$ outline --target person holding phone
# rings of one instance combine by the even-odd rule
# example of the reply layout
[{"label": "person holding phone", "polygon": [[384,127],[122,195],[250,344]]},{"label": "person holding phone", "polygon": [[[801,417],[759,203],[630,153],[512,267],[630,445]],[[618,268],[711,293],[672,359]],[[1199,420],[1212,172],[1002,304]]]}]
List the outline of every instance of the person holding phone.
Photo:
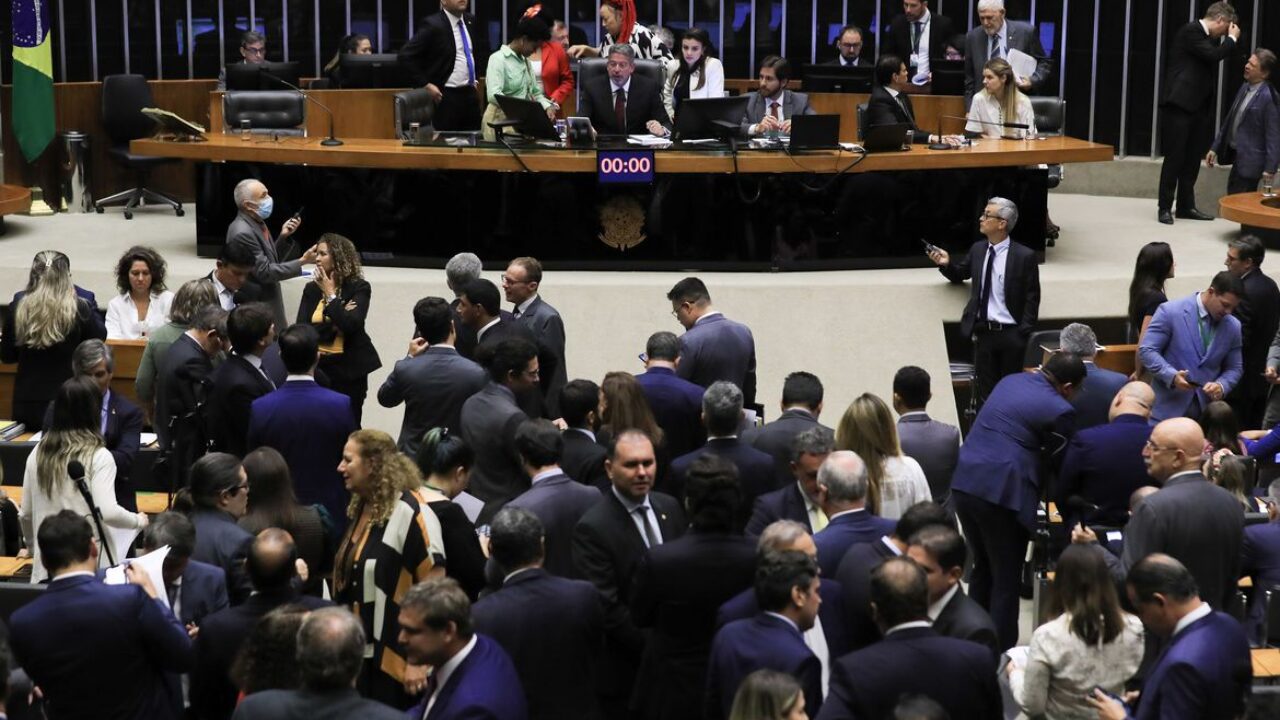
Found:
[{"label": "person holding phone", "polygon": [[296,213],[283,224],[278,238],[274,238],[266,222],[272,214],[274,202],[265,185],[255,178],[239,181],[234,190],[234,199],[238,214],[229,226],[226,235],[226,244],[238,251],[246,251],[255,259],[251,276],[261,289],[261,299],[272,307],[277,328],[287,327],[280,287],[280,281],[301,276],[302,266],[316,263],[316,247],[309,248],[296,260],[283,260],[284,250],[283,241],[294,233],[301,224],[301,219]]}]

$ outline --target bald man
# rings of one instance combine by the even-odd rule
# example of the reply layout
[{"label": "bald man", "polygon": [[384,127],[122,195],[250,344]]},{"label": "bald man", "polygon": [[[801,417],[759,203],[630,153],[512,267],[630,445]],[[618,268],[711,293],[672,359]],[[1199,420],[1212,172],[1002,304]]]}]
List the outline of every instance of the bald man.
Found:
[{"label": "bald man", "polygon": [[277,328],[283,330],[288,324],[284,311],[279,283],[284,280],[300,276],[304,265],[315,263],[316,247],[308,248],[299,259],[281,261],[284,250],[282,243],[297,230],[301,223],[300,217],[289,218],[282,226],[279,237],[274,239],[266,223],[273,213],[274,201],[265,185],[258,180],[246,179],[238,183],[234,190],[234,199],[238,214],[227,229],[226,244],[247,252],[255,259],[251,277],[262,289],[262,299],[272,307]]},{"label": "bald man", "polygon": [[1150,483],[1141,451],[1151,434],[1149,419],[1154,400],[1154,391],[1144,382],[1130,382],[1120,388],[1112,400],[1108,412],[1109,423],[1081,430],[1069,444],[1060,473],[1050,496],[1055,500],[1069,527],[1080,521],[1090,525],[1121,526],[1128,521],[1128,497],[1137,488]]},{"label": "bald man", "polygon": [[[1138,504],[1125,530],[1123,554],[1118,558],[1110,553],[1104,554],[1113,575],[1119,580],[1143,558],[1153,553],[1166,553],[1187,566],[1201,590],[1201,597],[1215,609],[1228,610],[1238,580],[1243,529],[1243,516],[1240,505],[1229,492],[1208,482],[1200,471],[1205,440],[1200,425],[1187,418],[1172,418],[1156,425],[1142,451],[1149,475],[1162,488]],[[1097,544],[1097,536],[1087,528],[1075,526],[1071,537],[1074,543]]]}]

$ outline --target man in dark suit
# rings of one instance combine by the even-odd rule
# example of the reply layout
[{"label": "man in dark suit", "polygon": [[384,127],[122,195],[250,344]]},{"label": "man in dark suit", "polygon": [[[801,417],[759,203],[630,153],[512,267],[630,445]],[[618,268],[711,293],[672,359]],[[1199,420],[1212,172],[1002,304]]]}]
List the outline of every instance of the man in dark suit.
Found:
[{"label": "man in dark suit", "polygon": [[509,655],[497,641],[473,630],[470,601],[455,580],[446,577],[429,579],[412,586],[400,603],[399,623],[400,627],[399,640],[408,664],[429,665],[437,669],[428,680],[421,701],[408,712],[408,717],[426,720],[448,720],[454,718],[492,718],[496,720],[522,720],[527,717],[527,705],[520,678]]},{"label": "man in dark suit", "polygon": [[951,19],[944,15],[932,13],[927,0],[903,0],[903,13],[892,19],[883,40],[881,55],[895,55],[908,63],[911,79],[922,75],[929,78],[931,61],[946,59],[945,47],[953,34]]},{"label": "man in dark suit", "polygon": [[302,504],[323,504],[339,526],[344,527],[349,494],[337,469],[347,437],[357,429],[348,397],[315,384],[314,373],[319,357],[317,332],[309,325],[300,324],[288,327],[279,337],[280,356],[289,372],[288,380],[276,390],[253,401],[251,408],[247,448],[252,449],[265,445],[278,450],[288,463],[298,500]]},{"label": "man in dark suit", "polygon": [[944,525],[932,525],[919,531],[910,538],[906,554],[925,571],[929,590],[929,604],[928,614],[934,630],[941,635],[975,642],[991,649],[993,658],[998,655],[996,630],[987,612],[966,594],[960,584],[965,568],[967,550],[964,539],[955,529]]},{"label": "man in dark suit", "polygon": [[446,284],[454,296],[450,306],[457,335],[455,347],[464,358],[473,359],[477,341],[474,329],[464,322],[458,312],[462,292],[466,285],[472,281],[480,278],[483,267],[480,258],[473,253],[466,252],[454,255],[445,265]]},{"label": "man in dark suit", "polygon": [[213,372],[209,409],[214,449],[243,457],[247,451],[246,445],[252,402],[276,389],[275,385],[265,374],[262,364],[262,355],[266,348],[275,342],[275,328],[270,309],[261,303],[250,303],[237,307],[229,313],[227,324],[232,353]]},{"label": "man in dark suit", "polygon": [[1275,52],[1262,48],[1256,48],[1243,69],[1245,82],[1241,86],[1206,157],[1206,163],[1210,168],[1216,164],[1231,165],[1227,188],[1227,194],[1255,191],[1261,179],[1273,180],[1280,160],[1280,96],[1269,81],[1277,62]]},{"label": "man in dark suit", "polygon": [[531,488],[509,502],[507,506],[527,509],[538,518],[545,531],[545,566],[548,572],[561,577],[576,577],[573,563],[571,539],[574,528],[585,513],[601,500],[601,490],[574,482],[558,465],[565,445],[560,432],[549,420],[524,420],[515,433],[513,445],[530,480]]},{"label": "man in dark suit", "polygon": [[915,366],[903,366],[894,375],[892,403],[899,416],[897,430],[902,452],[918,462],[925,474],[934,501],[944,505],[949,494],[952,477],[958,460],[961,437],[958,427],[931,418],[926,411],[927,404],[931,399],[931,379],[927,371]]},{"label": "man in dark suit", "polygon": [[702,402],[702,415],[708,438],[707,443],[702,448],[677,458],[671,462],[669,484],[671,494],[682,498],[686,475],[699,458],[709,455],[721,457],[731,462],[737,468],[741,494],[741,506],[736,509],[735,529],[741,530],[745,527],[756,498],[776,488],[779,484],[775,474],[773,457],[753,448],[736,435],[743,420],[743,395],[736,385],[727,381],[715,381],[705,392]]},{"label": "man in dark suit", "polygon": [[1225,264],[1228,272],[1241,279],[1245,293],[1233,314],[1240,320],[1242,348],[1242,378],[1226,397],[1235,411],[1242,428],[1261,427],[1268,386],[1264,376],[1268,352],[1280,326],[1280,290],[1275,281],[1261,271],[1261,265],[1265,256],[1265,247],[1257,236],[1245,235],[1229,242]]},{"label": "man in dark suit", "polygon": [[827,527],[828,520],[819,503],[818,476],[819,469],[827,457],[834,449],[834,436],[831,431],[814,423],[811,427],[801,432],[792,440],[790,453],[792,480],[781,488],[761,495],[757,497],[745,530],[749,536],[758,536],[768,526],[778,520],[789,520],[802,523],[811,534]]},{"label": "man in dark suit", "polygon": [[595,433],[599,426],[599,387],[590,380],[577,379],[566,384],[559,392],[559,406],[562,419],[568,426],[562,433],[564,448],[560,461],[560,466],[568,476],[577,482],[607,491],[610,483],[603,467],[608,452],[597,441]]},{"label": "man in dark suit", "polygon": [[511,261],[502,277],[503,290],[507,301],[515,304],[511,314],[517,322],[530,330],[540,346],[546,348],[555,355],[557,363],[547,370],[540,383],[545,404],[550,418],[561,418],[558,406],[559,392],[567,382],[565,339],[564,323],[558,311],[539,296],[542,273],[541,263],[534,257],[519,257]]},{"label": "man in dark suit", "polygon": [[252,586],[245,569],[246,559],[254,537],[237,523],[247,513],[248,484],[245,472],[237,457],[222,453],[209,453],[196,461],[192,474],[207,474],[215,477],[203,491],[210,494],[198,499],[199,504],[187,514],[196,531],[196,539],[191,558],[224,570],[229,600],[234,606],[241,603],[252,593]]},{"label": "man in dark suit", "polygon": [[910,72],[905,62],[898,55],[884,55],[877,61],[875,69],[875,83],[866,109],[865,120],[867,127],[886,125],[906,124],[911,127],[913,143],[947,142],[959,145],[959,139],[953,136],[939,137],[919,128],[908,90],[910,86]]},{"label": "man in dark suit", "polygon": [[1074,354],[1082,360],[1086,369],[1086,379],[1071,403],[1076,410],[1076,431],[1108,423],[1109,413],[1116,395],[1128,381],[1128,377],[1122,373],[1097,367],[1094,361],[1098,348],[1096,335],[1090,327],[1081,323],[1071,323],[1060,332],[1059,351]]},{"label": "man in dark suit", "polygon": [[884,635],[882,641],[841,658],[833,667],[830,692],[817,719],[822,720],[856,717],[876,718],[891,717],[900,697],[905,694],[922,694],[938,702],[955,718],[1000,718],[1002,702],[994,671],[995,658],[989,649],[969,641],[939,635],[928,623],[928,587],[924,571],[908,558],[891,558],[872,571],[870,597],[876,620]]},{"label": "man in dark suit", "polygon": [[972,28],[965,37],[965,95],[967,108],[973,96],[982,88],[982,76],[984,67],[990,59],[998,58],[1008,59],[1010,51],[1017,50],[1037,59],[1037,67],[1030,78],[1018,78],[1018,86],[1021,91],[1028,94],[1040,88],[1048,77],[1052,68],[1051,60],[1042,45],[1037,30],[1032,24],[1018,21],[1006,20],[1004,0],[980,0],[978,6],[979,25]]},{"label": "man in dark suit", "polygon": [[534,344],[537,349],[539,380],[517,394],[517,402],[529,417],[543,417],[549,414],[542,390],[541,376],[558,372],[561,359],[554,349],[525,325],[519,322],[511,313],[501,310],[501,298],[497,286],[485,279],[477,279],[464,286],[458,298],[458,315],[474,330],[477,340],[474,358],[481,366],[486,366],[486,358],[500,342],[508,339],[519,338]]},{"label": "man in dark suit", "polygon": [[1133,567],[1126,580],[1126,590],[1131,603],[1147,630],[1165,641],[1164,649],[1143,681],[1135,713],[1119,702],[1095,690],[1089,700],[1102,718],[1135,717],[1139,720],[1162,718],[1237,717],[1243,716],[1250,691],[1252,668],[1249,646],[1239,622],[1200,597],[1193,573],[1172,557],[1158,553],[1147,557]]},{"label": "man in dark suit", "polygon": [[209,306],[201,309],[191,321],[189,329],[172,344],[159,364],[156,410],[156,422],[168,428],[166,435],[169,467],[175,488],[184,485],[190,465],[205,453],[212,428],[208,428],[205,407],[211,391],[212,358],[225,350],[227,312],[219,307]]},{"label": "man in dark suit", "polygon": [[262,300],[262,288],[250,278],[255,266],[255,257],[249,248],[241,244],[222,244],[214,268],[205,278],[213,285],[220,307],[229,312],[240,304]]},{"label": "man in dark suit", "polygon": [[191,520],[181,513],[167,512],[154,516],[143,533],[142,543],[144,554],[169,546],[169,551],[164,561],[163,572],[165,587],[160,589],[169,597],[170,607],[190,632],[200,627],[205,617],[228,607],[228,595],[225,572],[222,568],[190,559],[196,545],[196,530]]},{"label": "man in dark suit", "polygon": [[988,610],[998,630],[1002,650],[1017,644],[1019,595],[1022,564],[1028,539],[1038,526],[1037,513],[1042,492],[1041,476],[1060,462],[1062,452],[1074,431],[1074,410],[1069,403],[1086,374],[1078,357],[1060,353],[1053,355],[1039,372],[1014,374],[1001,381],[979,413],[961,450],[952,485],[951,501],[975,556],[969,590],[974,600]]},{"label": "man in dark suit", "polygon": [[870,65],[871,61],[861,57],[864,49],[863,34],[862,29],[855,25],[845,25],[841,29],[834,44],[839,53],[836,57],[821,64],[829,66],[854,67],[862,67]]},{"label": "man in dark suit", "polygon": [[1122,526],[1128,522],[1128,512],[1131,494],[1138,488],[1152,483],[1142,456],[1143,449],[1151,434],[1149,419],[1155,395],[1147,383],[1136,381],[1127,384],[1116,394],[1109,412],[1110,422],[1080,432],[1074,436],[1068,446],[1055,484],[1049,495],[1056,503],[1066,525],[1071,528],[1078,521],[1087,525]]},{"label": "man in dark suit", "polygon": [[607,48],[607,76],[593,78],[582,86],[579,96],[578,115],[589,118],[594,131],[600,135],[650,135],[661,137],[671,134],[671,122],[661,97],[662,88],[644,75],[635,74],[635,49],[628,44],[616,44]]},{"label": "man in dark suit", "polygon": [[751,331],[746,325],[730,320],[712,306],[711,298],[706,286],[698,277],[688,277],[678,282],[666,295],[672,306],[672,313],[686,330],[681,339],[680,361],[676,369],[679,376],[705,388],[720,380],[731,382],[743,392],[745,405],[754,405],[756,393],[756,360],[754,339]]},{"label": "man in dark suit", "polygon": [[758,77],[758,90],[750,94],[746,111],[742,124],[742,131],[749,135],[761,135],[769,132],[786,134],[790,132],[792,118],[798,115],[811,115],[815,113],[806,94],[793,91],[788,88],[792,70],[790,62],[781,56],[771,55],[762,59]]},{"label": "man in dark suit", "polygon": [[516,431],[528,417],[516,403],[519,396],[536,390],[539,373],[539,364],[535,345],[521,338],[512,338],[496,344],[488,360],[489,383],[463,403],[460,420],[462,436],[476,452],[476,462],[471,471],[469,491],[490,506],[486,519],[501,506],[527,489],[529,485],[514,444]]},{"label": "man in dark suit", "polygon": [[424,434],[433,427],[460,428],[462,406],[468,398],[482,389],[487,382],[487,376],[483,368],[461,355],[456,348],[457,332],[448,303],[440,297],[427,297],[418,301],[414,306],[415,336],[410,342],[408,356],[398,362],[377,392],[379,404],[389,408],[405,403],[405,410],[397,445],[400,450],[411,457],[416,455]]},{"label": "man in dark suit", "polygon": [[602,709],[606,717],[626,717],[638,665],[647,637],[633,622],[630,610],[633,571],[641,555],[648,549],[680,537],[686,529],[685,516],[679,502],[671,496],[652,491],[656,468],[656,456],[651,439],[640,431],[623,431],[613,439],[605,469],[613,486],[596,505],[583,516],[573,533],[573,558],[579,576],[591,582],[603,596],[605,609],[606,649],[599,680]]},{"label": "man in dark suit", "polygon": [[482,598],[471,610],[476,631],[492,638],[509,653],[526,694],[530,720],[559,720],[563,718],[599,719],[595,679],[604,638],[604,618],[601,597],[589,582],[559,578],[543,569],[544,527],[535,514],[522,508],[509,506],[496,515],[490,525],[489,548],[491,557],[503,576],[500,588]]},{"label": "man in dark suit", "polygon": [[312,610],[332,605],[328,601],[298,593],[295,587],[297,551],[292,536],[276,527],[261,532],[252,542],[246,561],[246,570],[254,591],[242,604],[221,610],[205,617],[195,641],[195,666],[191,675],[190,695],[191,707],[200,720],[227,720],[235,709],[238,690],[230,679],[230,669],[239,650],[259,620],[270,611],[283,605],[296,603]]},{"label": "man in dark suit", "polygon": [[281,260],[285,250],[284,241],[295,232],[302,222],[299,217],[290,218],[283,224],[279,238],[274,239],[266,223],[273,211],[273,201],[263,183],[255,179],[246,179],[238,183],[234,191],[234,199],[238,214],[228,228],[225,242],[240,252],[246,252],[254,258],[252,278],[261,290],[261,300],[271,306],[277,328],[288,324],[283,306],[280,282],[301,275],[303,265],[315,264],[316,246],[309,247],[297,260]]},{"label": "man in dark suit", "polygon": [[1196,208],[1195,190],[1201,159],[1205,157],[1212,141],[1214,88],[1220,62],[1234,54],[1241,32],[1236,22],[1236,11],[1229,2],[1214,2],[1206,10],[1203,18],[1184,25],[1175,34],[1166,59],[1166,74],[1160,102],[1160,134],[1164,156],[1159,182],[1158,221],[1165,224],[1173,224],[1175,215],[1172,211],[1176,192],[1178,218],[1212,221],[1213,217]]},{"label": "man in dark suit", "polygon": [[785,673],[797,679],[803,688],[806,713],[817,713],[821,707],[824,691],[822,664],[805,643],[803,634],[814,626],[821,605],[819,568],[813,558],[799,551],[764,552],[755,575],[754,590],[761,611],[751,618],[735,620],[720,628],[713,641],[707,673],[705,717],[711,720],[723,720],[728,717],[737,689],[748,674],[761,669],[770,669]]},{"label": "man in dark suit", "polygon": [[106,586],[93,575],[98,566],[98,551],[89,522],[72,510],[64,510],[45,519],[36,532],[42,561],[52,579],[46,592],[12,614],[10,644],[16,660],[42,692],[49,717],[100,717],[177,720],[182,706],[180,690],[166,678],[166,673],[185,672],[192,666],[191,640],[177,618],[164,606],[146,573],[127,566],[128,585]]},{"label": "man in dark suit", "polygon": [[635,376],[658,424],[662,428],[667,449],[674,458],[700,448],[705,441],[705,432],[701,422],[701,403],[705,388],[681,377],[678,373],[681,356],[681,340],[671,332],[659,331],[648,337],[644,359],[645,372]]},{"label": "man in dark suit", "polygon": [[826,528],[814,534],[814,541],[818,549],[819,566],[831,569],[837,568],[848,549],[858,543],[872,541],[893,532],[894,522],[874,515],[866,507],[869,488],[869,481],[866,465],[854,452],[845,450],[832,452],[822,463],[817,474],[818,502],[829,521]]},{"label": "man in dark suit", "polygon": [[993,197],[988,202],[979,220],[979,229],[986,239],[975,243],[967,254],[953,261],[947,251],[939,249],[930,252],[929,257],[950,282],[959,283],[972,278],[970,298],[963,312],[960,329],[964,336],[975,338],[975,380],[980,398],[984,400],[1002,377],[1021,371],[1026,342],[1038,319],[1040,296],[1039,274],[1034,252],[1025,246],[1012,241],[1009,235],[1018,223],[1017,205],[1005,198]]},{"label": "man in dark suit", "polygon": [[359,696],[353,685],[361,670],[366,638],[359,620],[345,608],[322,608],[308,613],[303,619],[297,635],[296,657],[300,685],[299,689],[278,689],[261,691],[245,697],[236,708],[235,717],[242,720],[275,720],[281,718],[306,718],[310,720],[336,720],[359,717],[374,720],[403,720],[404,715],[401,711]]},{"label": "man in dark suit", "polygon": [[798,371],[788,375],[784,381],[781,403],[781,415],[775,420],[759,428],[753,428],[744,433],[743,439],[756,449],[771,455],[774,459],[779,484],[788,483],[793,476],[793,441],[800,433],[816,426],[832,433],[830,428],[820,424],[818,419],[822,410],[824,390],[820,379],[808,372]]},{"label": "man in dark suit", "polygon": [[[1280,586],[1280,479],[1272,481],[1269,487],[1267,503],[1269,522],[1249,525],[1244,530],[1241,552],[1241,575],[1251,577],[1254,588],[1264,588]],[[1250,639],[1262,644],[1266,639],[1261,634],[1267,604],[1262,593],[1255,591],[1249,605]]]},{"label": "man in dark suit", "polygon": [[413,37],[399,50],[399,62],[406,70],[414,86],[425,88],[436,104],[432,124],[437,131],[476,131],[481,129],[481,100],[477,88],[477,80],[483,76],[488,55],[484,48],[484,31],[475,27],[475,17],[467,12],[468,0],[440,0],[440,12],[429,15]]}]

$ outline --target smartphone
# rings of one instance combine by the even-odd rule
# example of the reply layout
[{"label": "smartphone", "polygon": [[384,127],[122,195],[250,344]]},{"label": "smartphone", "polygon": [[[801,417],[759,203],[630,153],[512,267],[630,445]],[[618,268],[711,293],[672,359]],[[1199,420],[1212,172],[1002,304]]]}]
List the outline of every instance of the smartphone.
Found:
[{"label": "smartphone", "polygon": [[1094,697],[1095,693],[1099,692],[1105,696],[1125,705],[1123,698],[1120,697],[1113,693],[1109,692],[1100,686],[1094,686],[1093,690],[1085,696],[1088,698]]},{"label": "smartphone", "polygon": [[920,241],[923,245],[925,249],[926,253],[933,253],[938,251],[941,249],[936,246],[921,238]]},{"label": "smartphone", "polygon": [[290,216],[289,220],[299,219],[305,210],[305,206],[298,209],[295,213]]}]

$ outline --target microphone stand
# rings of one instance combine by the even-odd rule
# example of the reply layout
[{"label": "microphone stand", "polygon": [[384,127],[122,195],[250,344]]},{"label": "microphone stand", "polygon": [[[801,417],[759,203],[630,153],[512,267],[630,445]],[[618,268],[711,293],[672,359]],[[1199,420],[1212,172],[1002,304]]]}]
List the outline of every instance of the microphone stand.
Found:
[{"label": "microphone stand", "polygon": [[89,507],[101,541],[102,547],[107,556],[109,567],[116,564],[111,550],[111,546],[106,535],[101,511],[93,500],[87,485],[82,467],[79,476],[71,478]]},{"label": "microphone stand", "polygon": [[954,146],[943,142],[942,127],[943,120],[948,119],[954,119],[986,125],[1000,127],[1010,129],[1018,129],[1029,130],[1031,126],[1024,123],[1003,123],[974,119],[958,116],[943,115],[938,118],[937,131],[938,142],[927,145],[929,150],[951,150],[958,149]]},{"label": "microphone stand", "polygon": [[340,146],[344,144],[343,141],[336,139],[334,130],[335,124],[334,116],[331,110],[325,105],[315,98],[307,91],[265,70],[260,70],[261,74],[297,92],[307,100],[314,103],[326,112],[329,118],[329,136],[319,143],[323,146]]}]

